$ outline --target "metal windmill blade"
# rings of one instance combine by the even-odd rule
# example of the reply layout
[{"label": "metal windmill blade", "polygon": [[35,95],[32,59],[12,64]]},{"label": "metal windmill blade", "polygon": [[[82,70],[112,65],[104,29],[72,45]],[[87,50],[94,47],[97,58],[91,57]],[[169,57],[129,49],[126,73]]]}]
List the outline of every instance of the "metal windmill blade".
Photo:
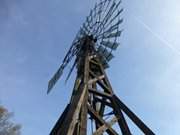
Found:
[{"label": "metal windmill blade", "polygon": [[[98,4],[97,3],[92,11],[91,9],[89,16],[88,15],[85,23],[84,23],[82,27],[87,35],[93,35],[94,38],[97,39],[96,45],[95,47],[97,51],[107,62],[107,64],[113,58],[112,51],[116,50],[119,45],[117,38],[121,36],[122,30],[119,30],[119,26],[123,21],[123,20],[120,16],[123,10],[124,9],[120,8],[121,0],[101,0]],[[108,52],[109,56],[103,56],[106,55]],[[103,50],[105,51],[103,54]],[[104,47],[105,49],[101,48]]]},{"label": "metal windmill blade", "polygon": [[47,93],[49,93],[59,79],[63,73],[63,71],[71,60],[76,56],[75,61],[68,75],[66,80],[69,78],[73,70],[76,66],[77,64],[77,60],[79,56],[79,53],[81,53],[81,49],[83,44],[81,44],[82,39],[87,36],[91,36],[96,40],[95,47],[96,50],[99,54],[101,58],[101,62],[105,68],[109,67],[108,63],[114,56],[112,55],[112,51],[116,50],[119,45],[118,41],[117,43],[117,39],[121,34],[122,30],[119,30],[119,26],[123,21],[123,19],[119,17],[123,10],[120,6],[121,2],[121,0],[100,0],[100,2],[95,4],[94,8],[90,10],[90,14],[86,17],[86,21],[82,24],[82,26],[76,36],[70,48],[58,70],[51,79],[48,84],[48,89]]}]

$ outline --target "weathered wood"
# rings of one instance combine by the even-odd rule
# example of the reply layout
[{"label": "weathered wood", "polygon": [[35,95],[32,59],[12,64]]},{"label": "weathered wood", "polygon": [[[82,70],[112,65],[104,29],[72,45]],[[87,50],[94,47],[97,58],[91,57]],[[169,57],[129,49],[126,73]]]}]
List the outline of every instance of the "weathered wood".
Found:
[{"label": "weathered wood", "polygon": [[88,113],[87,109],[88,95],[88,89],[89,73],[89,54],[88,49],[86,52],[84,66],[84,78],[83,76],[84,80],[84,85],[85,83],[86,87],[84,98],[82,102],[81,111],[79,115],[80,115],[79,118],[79,124],[80,128],[79,126],[79,131],[78,135],[86,135],[87,133],[87,111]]},{"label": "weathered wood", "polygon": [[111,99],[112,96],[110,94],[103,92],[97,90],[92,88],[89,88],[89,92],[94,94],[98,96],[104,97],[108,99]]},{"label": "weathered wood", "polygon": [[113,107],[112,103],[107,101],[107,99],[105,100],[101,99],[97,97],[93,100],[96,100],[97,102],[101,102],[100,103],[105,105],[106,106],[113,108]]},{"label": "weathered wood", "polygon": [[139,130],[140,128],[142,132],[146,135],[155,135],[150,128],[145,125],[131,110],[119,99],[115,94],[113,97],[114,98],[116,103],[117,103],[119,108],[121,108],[128,117],[139,127]]},{"label": "weathered wood", "polygon": [[65,120],[67,113],[69,109],[69,104],[68,104],[65,109],[64,111],[55,125],[53,129],[50,134],[51,135],[57,135],[58,131],[62,126],[63,121]]},{"label": "weathered wood", "polygon": [[60,129],[57,135],[72,135],[75,129],[76,124],[78,123],[80,110],[82,106],[84,98],[85,98],[86,90],[87,90],[87,86],[86,85],[80,90],[82,91],[76,94],[78,95],[74,96],[74,97],[72,101],[71,100],[70,110],[67,114],[67,116],[65,120],[62,124],[63,124],[62,128]]},{"label": "weathered wood", "polygon": [[107,133],[109,133],[111,135],[118,135],[118,133],[113,129],[111,127],[108,123],[103,120],[101,116],[98,116],[100,115],[96,112],[88,105],[88,111],[92,118],[95,118],[93,119],[97,121],[102,125],[106,125],[107,127]]},{"label": "weathered wood", "polygon": [[[91,63],[96,65],[99,66],[100,64],[92,59],[90,61]],[[94,56],[94,58],[95,58],[95,57]]]},{"label": "weathered wood", "polygon": [[114,107],[113,106],[115,114],[118,119],[118,121],[121,131],[123,135],[132,135],[127,124],[127,123],[121,110],[121,108],[119,108],[119,107],[113,98],[110,100],[112,100],[112,104]]},{"label": "weathered wood", "polygon": [[[107,125],[103,124],[105,125],[103,125],[96,130],[93,134],[94,135],[100,135],[104,133],[108,128]],[[110,126],[112,126],[118,121],[116,117],[114,117],[109,121],[106,123]]]},{"label": "weathered wood", "polygon": [[98,80],[102,80],[104,77],[104,75],[100,75],[102,76],[99,76],[89,80],[88,83],[88,84],[92,84],[98,81]]},{"label": "weathered wood", "polygon": [[86,90],[86,91],[83,103],[81,108],[80,117],[79,115],[80,119],[80,122],[79,127],[80,125],[79,129],[79,133],[76,135],[86,135],[87,133],[87,114],[88,110],[87,112],[87,106],[88,94],[88,90]]}]

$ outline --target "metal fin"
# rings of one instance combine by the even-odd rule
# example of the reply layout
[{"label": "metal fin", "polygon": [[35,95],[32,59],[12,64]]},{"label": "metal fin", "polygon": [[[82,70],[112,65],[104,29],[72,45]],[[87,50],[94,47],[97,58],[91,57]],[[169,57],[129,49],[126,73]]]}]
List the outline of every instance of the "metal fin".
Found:
[{"label": "metal fin", "polygon": [[117,23],[112,26],[107,30],[103,33],[110,33],[117,29],[118,29],[120,23],[121,24],[123,21],[123,19],[121,19],[117,21]]},{"label": "metal fin", "polygon": [[122,31],[117,31],[116,33],[104,34],[103,37],[106,38],[110,38],[117,37],[121,36]]},{"label": "metal fin", "polygon": [[107,68],[109,68],[109,64],[108,63],[104,57],[104,55],[103,57],[100,53],[99,55],[102,66],[106,69]]},{"label": "metal fin", "polygon": [[106,41],[102,41],[101,44],[105,46],[106,47],[107,47],[113,50],[116,50],[119,45],[119,43],[115,42]]},{"label": "metal fin", "polygon": [[65,82],[66,84],[71,75],[77,63],[77,61],[76,59],[70,70],[67,77],[66,78]]},{"label": "metal fin", "polygon": [[105,48],[101,46],[99,46],[98,50],[99,54],[105,58],[107,62],[108,60],[108,62],[114,57],[112,53],[110,52]]},{"label": "metal fin", "polygon": [[63,62],[59,69],[57,71],[52,78],[48,83],[48,87],[47,94],[51,91],[54,86],[61,76],[62,76],[63,72],[64,69],[76,54],[77,51],[76,44],[73,43],[70,48],[68,52],[63,60]]},{"label": "metal fin", "polygon": [[62,65],[54,75],[50,81],[49,80],[47,93],[48,95],[58,80],[61,76],[63,72],[64,67],[63,69]]}]

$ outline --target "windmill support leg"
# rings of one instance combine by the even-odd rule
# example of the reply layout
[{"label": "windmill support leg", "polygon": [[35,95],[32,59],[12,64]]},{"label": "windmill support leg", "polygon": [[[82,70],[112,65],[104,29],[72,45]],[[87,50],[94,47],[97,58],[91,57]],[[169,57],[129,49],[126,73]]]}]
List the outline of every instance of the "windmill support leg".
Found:
[{"label": "windmill support leg", "polygon": [[118,106],[118,108],[121,108],[128,117],[139,127],[139,130],[140,128],[142,132],[146,135],[156,135],[149,129],[151,128],[149,128],[135,115],[122,101],[115,95],[114,94],[112,98],[116,101],[116,102]]},{"label": "windmill support leg", "polygon": [[[54,128],[51,133],[50,135],[74,135],[76,131],[78,133],[75,135],[79,135],[78,132],[80,131],[76,129],[81,126],[79,126],[79,115],[79,114],[83,114],[85,112],[81,110],[81,109],[83,105],[83,101],[85,100],[85,97],[87,89],[85,86],[84,88],[80,89],[78,90],[80,91],[75,92],[70,104],[68,108],[69,108],[68,111],[64,111],[66,112],[66,115],[62,116],[63,120],[63,121],[60,122],[62,123],[57,123],[55,127],[59,127],[58,128]],[[81,132],[85,132],[87,131],[83,131],[87,129],[83,128],[82,126],[81,128],[79,128]],[[82,124],[80,124],[81,125],[85,123],[83,123],[84,117],[81,121]],[[85,114],[83,115],[81,115],[81,117],[85,116]],[[83,125],[85,126],[87,125]]]}]

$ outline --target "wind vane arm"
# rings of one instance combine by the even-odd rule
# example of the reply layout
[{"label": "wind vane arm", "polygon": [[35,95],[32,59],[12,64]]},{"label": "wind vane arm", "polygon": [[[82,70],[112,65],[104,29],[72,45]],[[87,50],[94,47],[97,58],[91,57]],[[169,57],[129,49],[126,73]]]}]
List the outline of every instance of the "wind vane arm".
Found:
[{"label": "wind vane arm", "polygon": [[51,79],[50,79],[48,83],[48,87],[47,94],[49,94],[52,89],[61,76],[62,76],[63,72],[63,71],[68,64],[72,59],[73,58],[77,51],[76,46],[77,43],[73,43],[65,57],[61,65],[57,71]]}]

